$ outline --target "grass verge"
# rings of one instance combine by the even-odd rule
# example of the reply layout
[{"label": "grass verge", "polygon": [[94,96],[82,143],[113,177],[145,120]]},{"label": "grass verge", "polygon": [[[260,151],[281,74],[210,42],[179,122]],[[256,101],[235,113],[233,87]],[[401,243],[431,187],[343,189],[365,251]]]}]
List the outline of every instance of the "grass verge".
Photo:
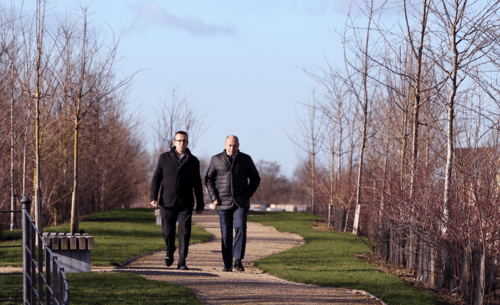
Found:
[{"label": "grass verge", "polygon": [[[105,266],[120,265],[133,257],[153,251],[164,249],[165,245],[161,232],[161,226],[155,225],[155,218],[153,209],[119,209],[93,213],[84,221],[80,222],[80,228],[94,237],[95,250],[92,250],[92,264]],[[70,294],[71,304],[204,304],[196,298],[192,291],[182,286],[170,284],[162,281],[149,281],[140,276],[128,273],[80,273],[78,274],[67,274],[70,285]],[[22,275],[2,275],[0,279],[0,299],[22,298]],[[0,266],[22,266],[22,256],[20,248],[0,248]],[[200,227],[192,226],[191,243],[210,241],[211,235]],[[56,227],[49,227],[42,230],[48,232],[69,232],[69,223]],[[20,237],[20,232],[9,232],[9,238],[15,238],[17,233]],[[20,244],[20,240],[3,244]]]},{"label": "grass verge", "polygon": [[[79,283],[70,285],[70,292],[71,304],[204,304],[202,301],[197,299],[191,290],[182,286],[161,281],[150,281],[140,276],[128,273],[115,273],[111,274],[99,273],[80,273],[67,275],[70,283]],[[79,285],[85,281],[86,285]]]},{"label": "grass verge", "polygon": [[374,266],[363,260],[356,259],[355,255],[359,253],[372,253],[367,247],[357,236],[346,233],[314,230],[311,219],[323,219],[319,216],[305,213],[271,212],[265,212],[249,217],[249,221],[259,222],[265,225],[274,227],[281,232],[291,232],[301,236],[307,241],[304,245],[256,261],[255,265],[265,272],[290,281],[324,286],[339,287],[363,290],[376,296],[391,305],[402,304],[413,304],[417,305],[436,304],[436,300],[431,292],[419,290],[392,274],[378,272]]},{"label": "grass verge", "polygon": [[[70,303],[73,304],[140,304],[204,304],[201,300],[197,299],[191,290],[182,286],[161,281],[150,281],[140,276],[129,273],[76,273],[74,274],[67,274],[70,285]],[[10,275],[8,276],[0,276],[0,299],[18,299],[22,298],[22,275]],[[8,301],[1,304],[22,304],[22,302]]]},{"label": "grass verge", "polygon": [[[119,209],[93,213],[84,221],[80,222],[79,227],[94,238],[94,242],[95,248],[92,252],[92,265],[107,266],[116,265],[120,265],[133,257],[153,251],[161,250],[165,248],[165,244],[162,237],[161,226],[155,225],[155,218],[153,209],[144,208],[140,209]],[[22,261],[21,248],[0,248],[0,267],[9,266],[22,266]],[[211,235],[199,226],[192,226],[191,243],[204,242],[210,240]],[[70,223],[55,227],[48,227],[43,229],[44,232],[49,232],[66,233],[70,232]],[[20,240],[1,244],[3,245],[20,244]],[[12,237],[16,234],[20,235],[20,231],[11,233],[7,233]]]}]

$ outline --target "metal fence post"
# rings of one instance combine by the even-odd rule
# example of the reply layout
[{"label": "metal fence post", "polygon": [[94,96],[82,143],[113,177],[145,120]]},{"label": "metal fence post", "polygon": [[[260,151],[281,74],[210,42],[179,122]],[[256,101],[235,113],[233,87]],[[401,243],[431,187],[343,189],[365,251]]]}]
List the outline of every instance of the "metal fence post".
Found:
[{"label": "metal fence post", "polygon": [[46,305],[50,305],[52,300],[51,295],[52,282],[51,271],[51,256],[49,251],[49,247],[45,247],[45,274],[46,282],[45,287],[46,285],[45,299]]},{"label": "metal fence post", "polygon": [[30,271],[30,289],[29,293],[30,299],[30,305],[32,304],[35,305],[36,303],[37,274],[36,255],[35,250],[36,252],[36,244],[37,236],[36,227],[32,224],[33,222],[29,224],[29,245],[28,247],[30,255],[29,259]]},{"label": "metal fence post", "polygon": [[22,239],[23,261],[23,304],[26,304],[26,300],[28,300],[28,291],[32,288],[28,287],[28,283],[27,274],[30,274],[30,267],[29,260],[26,249],[28,245],[29,241],[28,231],[30,226],[30,223],[28,219],[27,215],[29,215],[30,207],[32,202],[28,196],[24,196],[20,201],[22,204]]}]

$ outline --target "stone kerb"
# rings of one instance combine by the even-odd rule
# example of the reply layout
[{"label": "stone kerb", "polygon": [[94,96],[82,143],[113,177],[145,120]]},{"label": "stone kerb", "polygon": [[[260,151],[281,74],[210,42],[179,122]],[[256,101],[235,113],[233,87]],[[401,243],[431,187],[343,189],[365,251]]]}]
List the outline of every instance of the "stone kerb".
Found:
[{"label": "stone kerb", "polygon": [[90,236],[86,233],[81,234],[76,232],[75,234],[69,233],[65,234],[52,232],[53,233],[44,232],[43,237],[45,241],[54,254],[65,271],[66,273],[91,272],[91,252],[94,248],[94,237]]}]

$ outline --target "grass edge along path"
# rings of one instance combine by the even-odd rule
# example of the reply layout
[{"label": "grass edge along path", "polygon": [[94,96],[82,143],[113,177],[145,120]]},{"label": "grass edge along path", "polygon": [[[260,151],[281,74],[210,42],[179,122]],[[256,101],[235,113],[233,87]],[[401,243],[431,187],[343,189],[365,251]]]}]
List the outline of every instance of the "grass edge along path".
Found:
[{"label": "grass edge along path", "polygon": [[[149,252],[161,250],[165,248],[165,243],[162,236],[161,226],[156,225],[156,220],[154,214],[154,209],[148,208],[137,208],[133,209],[116,209],[93,213],[85,220],[79,222],[79,228],[90,235],[94,237],[94,241],[95,249],[91,251],[93,266],[119,266],[134,257],[145,254]],[[0,267],[5,266],[20,267],[22,264],[21,248],[0,248]],[[190,243],[196,243],[209,241],[212,235],[199,226],[193,226],[192,229]],[[66,233],[70,232],[70,224],[67,223],[59,226],[43,228],[43,232],[49,232]],[[3,231],[4,235],[13,238],[21,238],[21,230],[14,231]],[[8,244],[21,244],[21,241],[16,241]],[[178,240],[176,236],[176,244],[178,244]]]},{"label": "grass edge along path", "polygon": [[[162,238],[161,227],[155,224],[154,209],[140,208],[138,209],[119,209],[93,213],[84,221],[80,221],[80,228],[94,237],[95,250],[92,250],[92,265],[109,266],[117,266],[136,256],[163,249],[165,244]],[[70,285],[70,304],[203,304],[190,289],[182,286],[161,281],[153,281],[147,280],[141,276],[127,273],[101,273],[92,272],[84,273],[67,274]],[[12,275],[10,276],[0,276],[0,285],[3,289],[0,293],[0,299],[7,298],[22,298],[22,275]],[[0,266],[22,266],[21,248],[1,248],[0,253]],[[199,226],[192,226],[191,243],[205,242],[210,240],[212,235]],[[50,232],[65,233],[69,232],[69,224],[64,224],[60,226],[44,228],[43,231]],[[18,232],[5,232],[12,238],[22,234],[19,229]]]},{"label": "grass edge along path", "polygon": [[305,213],[273,212],[252,213],[248,220],[275,227],[278,231],[298,234],[306,240],[305,244],[287,251],[272,255],[254,262],[255,266],[267,273],[294,282],[323,286],[338,287],[362,290],[369,292],[390,305],[403,304],[413,304],[417,305],[436,304],[436,299],[431,292],[419,290],[392,274],[378,272],[375,267],[366,261],[357,259],[355,255],[361,253],[372,253],[356,235],[340,232],[314,230],[311,219],[323,220],[322,216]]},{"label": "grass edge along path", "polygon": [[[201,300],[197,299],[195,295],[190,289],[183,286],[162,281],[154,281],[148,280],[141,276],[130,273],[102,273],[92,272],[90,273],[71,273],[67,274],[70,285],[70,304],[77,304],[180,304],[196,304],[200,305],[204,304]],[[0,276],[0,299],[17,299],[22,298],[22,275],[9,275],[7,276]],[[14,302],[12,301],[5,304],[22,304],[22,302]]]}]

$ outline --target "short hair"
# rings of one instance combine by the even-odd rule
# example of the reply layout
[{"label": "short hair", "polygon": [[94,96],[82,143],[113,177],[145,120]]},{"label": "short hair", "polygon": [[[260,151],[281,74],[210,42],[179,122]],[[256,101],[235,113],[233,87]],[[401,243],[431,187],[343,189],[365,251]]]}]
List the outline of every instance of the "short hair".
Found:
[{"label": "short hair", "polygon": [[239,144],[239,140],[237,136],[233,135],[229,135],[228,137],[227,135],[226,141],[226,143],[229,137],[234,137],[238,144]]},{"label": "short hair", "polygon": [[174,140],[175,140],[175,136],[178,134],[185,135],[188,140],[188,136],[187,132],[183,131],[177,131],[174,136]]}]

